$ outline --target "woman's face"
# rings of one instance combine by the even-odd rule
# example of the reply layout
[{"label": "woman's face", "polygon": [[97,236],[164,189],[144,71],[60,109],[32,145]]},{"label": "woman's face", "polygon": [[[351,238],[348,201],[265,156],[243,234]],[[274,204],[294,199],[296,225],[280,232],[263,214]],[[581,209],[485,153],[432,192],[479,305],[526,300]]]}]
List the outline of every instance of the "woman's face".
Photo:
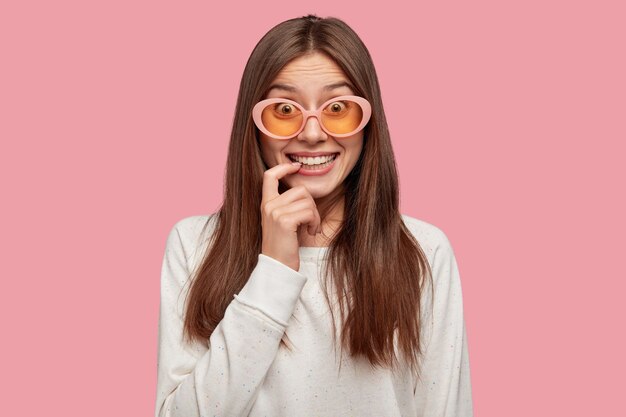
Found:
[{"label": "woman's face", "polygon": [[[297,173],[287,175],[280,180],[290,188],[299,185],[304,185],[315,200],[327,196],[341,184],[355,165],[362,150],[364,129],[351,136],[336,139],[322,130],[317,118],[309,117],[304,128],[297,136],[287,140],[274,139],[259,131],[262,158],[269,168],[281,163],[291,163],[291,154],[302,154],[318,152],[337,155],[329,170],[320,170],[321,175],[306,175],[314,174],[316,170],[308,170],[303,165]],[[343,95],[355,95],[350,82],[338,65],[324,54],[316,52],[311,54],[297,58],[285,65],[274,80],[265,98],[287,98],[297,102],[307,110],[314,110],[331,98]],[[328,89],[324,89],[327,86],[343,83],[347,84]]]}]

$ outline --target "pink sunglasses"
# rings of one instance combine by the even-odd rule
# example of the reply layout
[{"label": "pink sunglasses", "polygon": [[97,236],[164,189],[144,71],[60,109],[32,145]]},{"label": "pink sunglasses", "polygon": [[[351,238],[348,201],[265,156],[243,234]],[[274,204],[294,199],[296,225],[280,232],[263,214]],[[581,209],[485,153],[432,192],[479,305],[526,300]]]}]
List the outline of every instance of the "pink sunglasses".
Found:
[{"label": "pink sunglasses", "polygon": [[264,134],[275,139],[289,139],[298,135],[303,129],[309,117],[316,117],[322,129],[328,134],[334,137],[347,137],[355,134],[365,127],[371,116],[371,105],[364,97],[346,95],[332,98],[324,103],[316,110],[307,111],[298,103],[292,100],[284,98],[271,98],[260,101],[253,107],[252,114],[255,124]]}]

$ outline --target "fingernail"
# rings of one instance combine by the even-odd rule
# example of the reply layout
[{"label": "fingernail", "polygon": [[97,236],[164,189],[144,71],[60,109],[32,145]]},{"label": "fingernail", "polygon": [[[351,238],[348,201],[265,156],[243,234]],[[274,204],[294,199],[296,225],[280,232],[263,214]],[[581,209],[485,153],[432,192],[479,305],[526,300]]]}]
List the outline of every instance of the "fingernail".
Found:
[{"label": "fingernail", "polygon": [[292,162],[292,165],[299,165],[302,163],[298,161],[296,162]]}]

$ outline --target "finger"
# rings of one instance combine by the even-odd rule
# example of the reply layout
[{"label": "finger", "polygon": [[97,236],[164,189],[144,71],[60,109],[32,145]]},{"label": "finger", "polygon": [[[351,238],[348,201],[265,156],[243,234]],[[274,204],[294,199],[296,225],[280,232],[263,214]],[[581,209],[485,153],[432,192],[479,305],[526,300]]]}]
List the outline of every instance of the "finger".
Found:
[{"label": "finger", "polygon": [[314,220],[307,224],[307,230],[310,235],[315,236],[320,227],[319,219],[320,219],[319,213],[313,201],[313,203],[308,199],[301,199],[294,202],[276,209],[273,211],[279,216],[283,216],[292,214],[300,211],[309,210],[313,210]]},{"label": "finger", "polygon": [[286,175],[294,173],[298,171],[300,167],[300,163],[281,163],[269,169],[264,172],[262,192],[263,195],[262,202],[266,202],[272,200],[280,195],[278,191],[279,180]]},{"label": "finger", "polygon": [[295,212],[285,214],[282,220],[288,224],[292,225],[292,231],[296,232],[301,225],[305,225],[314,222],[316,218],[315,215],[314,210],[308,209],[302,209],[304,210],[293,211]]},{"label": "finger", "polygon": [[303,199],[311,201],[311,203],[315,205],[315,202],[312,196],[308,190],[304,185],[299,185],[285,191],[279,196],[279,200],[275,200],[281,205],[289,204],[296,201]]},{"label": "finger", "polygon": [[286,191],[278,197],[275,201],[278,205],[290,204],[296,201],[304,200],[309,201],[315,210],[316,222],[311,225],[315,227],[309,231],[311,234],[320,233],[322,232],[321,223],[321,218],[315,201],[310,193],[307,188],[301,185],[290,189]]}]

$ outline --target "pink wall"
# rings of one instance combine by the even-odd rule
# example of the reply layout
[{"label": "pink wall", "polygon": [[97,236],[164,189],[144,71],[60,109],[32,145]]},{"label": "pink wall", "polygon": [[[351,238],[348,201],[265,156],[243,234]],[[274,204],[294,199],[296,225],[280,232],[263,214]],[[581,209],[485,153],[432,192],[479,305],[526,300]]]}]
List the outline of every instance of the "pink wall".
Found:
[{"label": "pink wall", "polygon": [[2,326],[3,415],[57,414],[67,416],[149,416],[154,412],[159,275],[167,231],[180,218],[214,211],[220,203],[227,145],[241,73],[256,41],[277,22],[310,13],[343,18],[365,40],[377,68],[400,174],[402,212],[437,225],[448,235],[456,253],[463,285],[476,415],[481,417],[618,415],[622,405],[624,362],[625,200],[626,81],[624,3],[616,1],[502,1],[410,2],[388,1],[364,10],[359,1],[260,4],[126,1],[12,1],[0,5],[0,109],[3,287],[0,302]]}]

